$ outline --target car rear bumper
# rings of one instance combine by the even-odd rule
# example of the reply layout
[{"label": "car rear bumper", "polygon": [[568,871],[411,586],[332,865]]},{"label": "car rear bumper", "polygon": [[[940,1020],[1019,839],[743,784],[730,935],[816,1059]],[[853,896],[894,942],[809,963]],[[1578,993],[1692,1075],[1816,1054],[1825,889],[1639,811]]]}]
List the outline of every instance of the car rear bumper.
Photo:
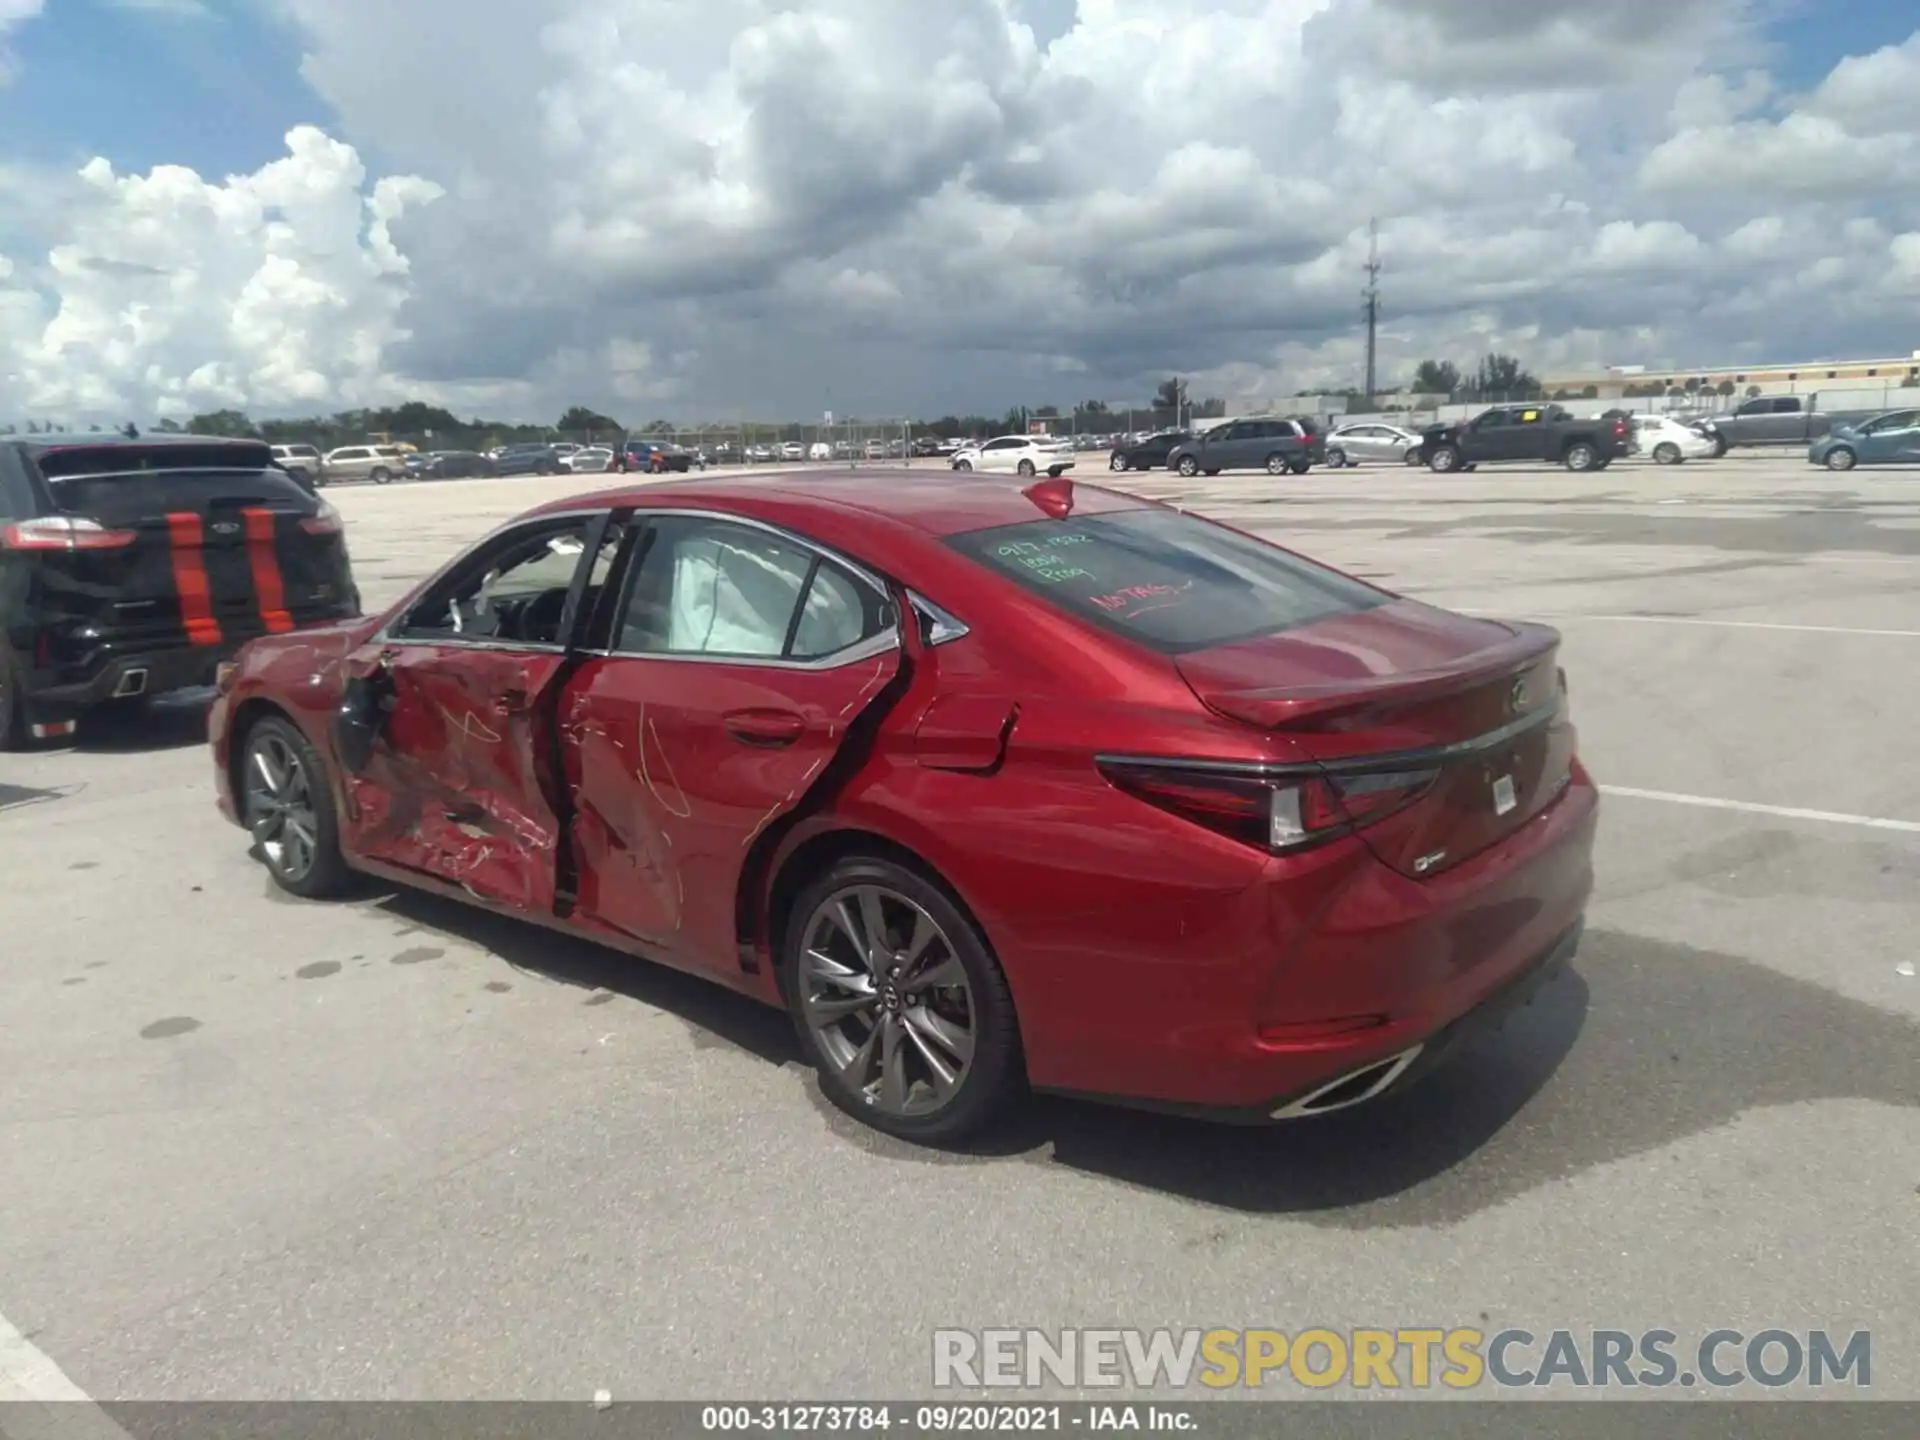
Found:
[{"label": "car rear bumper", "polygon": [[101,646],[82,677],[27,673],[20,690],[35,720],[50,723],[75,718],[81,713],[116,698],[162,694],[211,685],[220,662],[230,658],[249,637],[240,637],[215,646],[126,647]]},{"label": "car rear bumper", "polygon": [[1345,864],[1336,890],[1303,915],[1300,890],[1272,884],[1268,901],[1243,907],[1202,942],[1210,953],[1135,966],[1122,960],[1106,967],[1099,1030],[1063,1035],[1044,1023],[1031,1038],[1030,1069],[1038,1089],[1237,1123],[1266,1123],[1377,1099],[1411,1085],[1564,966],[1578,945],[1593,883],[1591,855],[1599,806],[1592,779],[1578,767],[1561,798],[1492,849],[1427,879],[1410,880],[1371,858]]}]

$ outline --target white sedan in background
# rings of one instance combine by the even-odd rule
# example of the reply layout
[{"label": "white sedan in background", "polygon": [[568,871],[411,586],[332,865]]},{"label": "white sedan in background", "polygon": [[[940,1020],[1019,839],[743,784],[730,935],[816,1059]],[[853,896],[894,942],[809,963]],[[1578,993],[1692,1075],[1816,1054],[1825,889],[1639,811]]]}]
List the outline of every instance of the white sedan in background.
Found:
[{"label": "white sedan in background", "polygon": [[1000,437],[961,449],[950,459],[953,470],[1032,475],[1043,472],[1054,478],[1075,467],[1075,454],[1071,441],[1044,436],[1014,435]]},{"label": "white sedan in background", "polygon": [[615,453],[612,449],[604,447],[588,447],[579,449],[563,457],[561,462],[569,472],[578,474],[583,473],[600,474],[614,469]]},{"label": "white sedan in background", "polygon": [[1638,415],[1631,419],[1631,454],[1650,457],[1659,464],[1678,464],[1690,459],[1711,458],[1717,454],[1717,446],[1713,437],[1696,423],[1690,423],[1665,415]]},{"label": "white sedan in background", "polygon": [[1379,422],[1362,422],[1339,427],[1328,436],[1326,444],[1326,463],[1329,468],[1346,468],[1367,461],[1415,466],[1420,464],[1421,436],[1400,426]]}]

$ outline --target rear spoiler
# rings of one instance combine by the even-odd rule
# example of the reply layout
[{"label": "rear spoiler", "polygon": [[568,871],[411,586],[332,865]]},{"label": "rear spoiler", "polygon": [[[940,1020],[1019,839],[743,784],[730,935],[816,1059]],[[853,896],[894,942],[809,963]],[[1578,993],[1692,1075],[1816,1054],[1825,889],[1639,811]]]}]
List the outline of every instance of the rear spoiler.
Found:
[{"label": "rear spoiler", "polygon": [[1562,637],[1557,629],[1528,622],[1502,622],[1512,636],[1443,668],[1314,684],[1231,691],[1195,690],[1206,705],[1223,716],[1271,731],[1304,731],[1340,728],[1340,724],[1381,704],[1419,703],[1461,693],[1538,662],[1559,647]]}]

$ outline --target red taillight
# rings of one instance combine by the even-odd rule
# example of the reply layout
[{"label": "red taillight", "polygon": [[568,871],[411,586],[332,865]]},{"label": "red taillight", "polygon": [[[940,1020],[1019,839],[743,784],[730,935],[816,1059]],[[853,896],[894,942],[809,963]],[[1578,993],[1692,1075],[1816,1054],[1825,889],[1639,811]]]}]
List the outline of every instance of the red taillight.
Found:
[{"label": "red taillight", "polygon": [[0,530],[0,548],[21,551],[58,551],[65,552],[124,548],[133,544],[137,538],[137,531],[110,529],[91,519],[67,517],[44,517],[13,523]]},{"label": "red taillight", "polygon": [[1279,854],[1306,849],[1380,821],[1412,804],[1431,789],[1440,772],[1434,770],[1306,776],[1295,773],[1273,775],[1144,761],[1103,760],[1099,765],[1104,776],[1119,788],[1162,809],[1235,840]]},{"label": "red taillight", "polygon": [[308,534],[321,535],[337,535],[343,532],[343,523],[339,514],[330,503],[322,502],[319,510],[314,516],[304,518],[299,522],[301,530]]}]

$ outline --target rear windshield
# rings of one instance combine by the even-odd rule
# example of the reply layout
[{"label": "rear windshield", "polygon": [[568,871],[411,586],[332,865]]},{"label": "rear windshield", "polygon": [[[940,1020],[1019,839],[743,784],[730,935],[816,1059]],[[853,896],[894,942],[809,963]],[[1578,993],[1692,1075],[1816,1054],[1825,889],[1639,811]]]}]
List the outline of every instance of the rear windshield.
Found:
[{"label": "rear windshield", "polygon": [[1223,527],[1179,512],[1155,507],[1062,522],[1027,522],[951,536],[947,544],[1063,611],[1164,653],[1177,654],[1277,632],[1326,618],[1368,610],[1390,602],[1391,595]]},{"label": "rear windshield", "polygon": [[307,492],[283,471],[266,469],[255,471],[161,470],[130,474],[48,477],[54,504],[64,513],[107,521],[130,522],[185,511],[206,515],[216,510],[261,507],[307,513],[314,505]]}]

